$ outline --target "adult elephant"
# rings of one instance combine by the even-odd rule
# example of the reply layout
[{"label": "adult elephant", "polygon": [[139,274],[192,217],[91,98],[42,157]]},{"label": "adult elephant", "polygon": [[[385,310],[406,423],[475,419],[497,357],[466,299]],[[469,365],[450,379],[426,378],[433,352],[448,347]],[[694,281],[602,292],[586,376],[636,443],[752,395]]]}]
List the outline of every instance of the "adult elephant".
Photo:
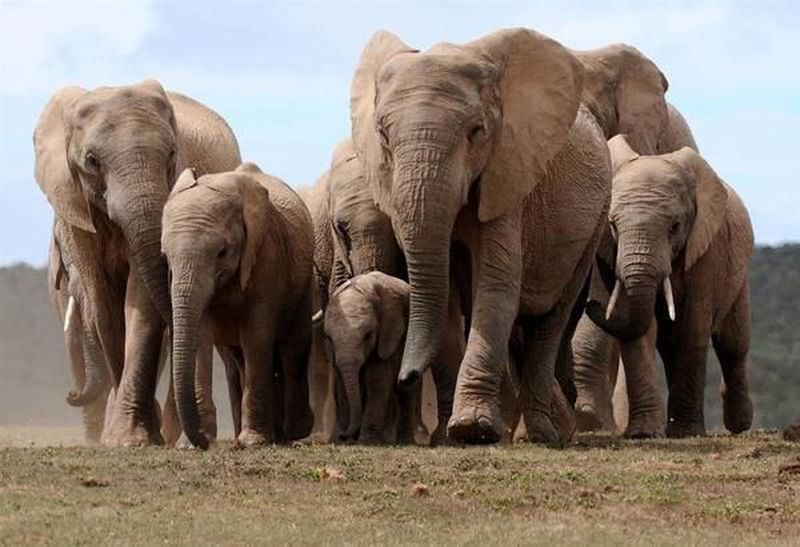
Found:
[{"label": "adult elephant", "polygon": [[433,363],[441,347],[447,318],[451,250],[458,249],[472,284],[458,289],[471,296],[470,326],[465,355],[461,363],[448,435],[459,442],[496,442],[503,434],[498,398],[512,327],[519,316],[525,339],[521,377],[522,408],[530,440],[550,441],[562,438],[551,416],[555,364],[565,327],[588,274],[605,220],[610,192],[610,165],[603,135],[589,111],[580,107],[583,73],[579,60],[559,43],[528,29],[502,30],[465,45],[439,44],[425,52],[416,52],[391,33],[377,32],[366,46],[353,80],[351,103],[353,142],[365,165],[365,175],[380,208],[388,214],[405,257],[411,289],[409,327],[398,381],[412,383]]},{"label": "adult elephant", "polygon": [[[102,349],[116,395],[109,444],[142,445],[162,442],[155,399],[158,356],[165,325],[171,315],[166,264],[160,252],[161,212],[178,170],[191,165],[199,174],[233,169],[241,162],[235,135],[221,117],[198,102],[177,93],[167,93],[156,80],[129,86],[100,88],[90,91],[75,86],[59,89],[44,108],[34,133],[35,176],[64,228],[61,243],[71,257],[85,297],[80,309],[86,341]],[[87,373],[87,381],[76,402],[86,404],[98,390],[89,380],[103,377],[101,372]]]},{"label": "adult elephant", "polygon": [[[750,428],[753,412],[746,371],[750,334],[748,266],[753,247],[752,227],[746,209],[734,190],[722,181],[700,155],[689,147],[665,155],[638,155],[621,134],[608,141],[615,172],[609,220],[616,244],[616,285],[606,313],[597,302],[590,302],[586,311],[593,321],[620,340],[628,385],[636,381],[639,390],[660,404],[650,412],[663,413],[653,371],[656,346],[664,362],[669,390],[667,433],[671,438],[705,434],[703,411],[706,357],[711,339],[723,372],[723,418],[727,430],[737,433]],[[631,422],[637,418],[641,400],[631,399]]]},{"label": "adult elephant", "polygon": [[[634,47],[624,44],[614,44],[599,49],[574,52],[585,69],[585,80],[582,99],[592,113],[608,139],[618,134],[626,134],[630,146],[641,154],[657,154],[675,151],[685,146],[698,150],[690,128],[678,110],[666,101],[665,95],[668,89],[668,80],[655,63]],[[619,361],[619,348],[615,341],[585,315],[579,321],[572,342],[575,379],[578,395],[575,405],[579,429],[586,430],[602,429],[615,430],[611,400]],[[606,230],[601,243],[597,266],[592,276],[591,298],[603,302],[607,302],[614,277],[614,244],[610,230]],[[641,393],[638,381],[628,383],[631,399],[638,402],[630,409],[637,414],[629,422],[631,436],[651,436],[664,427],[652,410],[653,403],[648,394]]]}]

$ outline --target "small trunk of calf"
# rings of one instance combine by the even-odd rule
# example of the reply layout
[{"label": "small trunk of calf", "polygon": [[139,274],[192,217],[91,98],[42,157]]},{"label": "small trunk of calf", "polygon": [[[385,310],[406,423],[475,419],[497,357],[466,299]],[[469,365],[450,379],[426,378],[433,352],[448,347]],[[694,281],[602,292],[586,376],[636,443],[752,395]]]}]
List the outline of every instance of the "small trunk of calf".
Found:
[{"label": "small trunk of calf", "polygon": [[348,411],[348,423],[346,429],[342,435],[342,440],[356,440],[360,430],[363,410],[358,368],[349,366],[344,368],[339,368],[346,396]]}]

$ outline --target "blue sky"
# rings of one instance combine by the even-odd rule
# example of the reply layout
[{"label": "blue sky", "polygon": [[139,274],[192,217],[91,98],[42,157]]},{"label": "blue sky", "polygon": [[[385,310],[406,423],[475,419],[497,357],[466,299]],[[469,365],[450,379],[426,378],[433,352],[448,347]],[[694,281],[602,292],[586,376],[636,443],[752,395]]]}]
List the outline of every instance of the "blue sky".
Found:
[{"label": "blue sky", "polygon": [[570,48],[587,49],[618,41],[633,44],[659,64],[671,83],[668,97],[688,118],[702,152],[722,177],[736,188],[750,209],[758,242],[771,243],[800,239],[800,27],[800,10],[795,2],[629,2],[377,1],[172,1],[30,1],[0,0],[0,253],[0,265],[23,260],[38,265],[45,263],[52,213],[33,178],[32,131],[40,111],[54,90],[69,83],[88,87],[126,84],[154,76],[168,88],[189,94],[220,112],[236,131],[244,157],[295,186],[312,183],[327,166],[333,145],[349,132],[349,84],[362,47],[375,30],[390,29],[415,48],[425,48],[439,41],[465,42],[502,27],[527,26],[558,39]]}]

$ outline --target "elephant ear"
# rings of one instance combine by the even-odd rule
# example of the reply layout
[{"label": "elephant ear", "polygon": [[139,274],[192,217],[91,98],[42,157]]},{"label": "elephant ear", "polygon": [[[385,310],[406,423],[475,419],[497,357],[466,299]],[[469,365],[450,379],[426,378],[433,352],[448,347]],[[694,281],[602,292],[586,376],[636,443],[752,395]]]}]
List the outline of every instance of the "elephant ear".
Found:
[{"label": "elephant ear", "polygon": [[341,231],[340,227],[336,225],[335,217],[337,193],[340,184],[350,182],[363,175],[360,162],[356,153],[351,139],[345,139],[337,145],[334,151],[329,171],[328,200],[328,208],[330,220],[332,237],[336,250],[337,258],[344,268],[348,277],[353,277],[354,269],[350,259],[350,254],[348,234]]},{"label": "elephant ear", "polygon": [[192,168],[186,168],[181,173],[171,191],[171,195],[175,195],[191,188],[197,185],[196,175]]},{"label": "elephant ear", "polygon": [[245,232],[245,241],[240,263],[240,284],[242,291],[247,288],[251,279],[257,258],[265,237],[265,217],[269,214],[267,210],[270,206],[268,189],[259,181],[263,177],[267,177],[258,167],[250,163],[244,163],[235,171],[242,174],[239,186],[241,194]]},{"label": "elephant ear", "polygon": [[681,165],[689,168],[695,179],[695,189],[696,211],[695,219],[687,240],[685,254],[685,269],[689,270],[708,249],[711,243],[719,232],[726,218],[728,198],[728,191],[724,184],[710,166],[702,157],[689,147],[685,147],[670,155],[675,157]]},{"label": "elephant ear", "polygon": [[351,128],[354,147],[358,155],[362,158],[366,180],[373,192],[377,204],[385,212],[390,213],[390,196],[388,168],[384,162],[384,156],[374,117],[376,93],[376,76],[381,67],[392,57],[400,53],[414,53],[418,51],[408,46],[395,35],[386,31],[378,31],[370,39],[363,51],[352,82],[350,106],[351,110]]},{"label": "elephant ear", "polygon": [[608,141],[608,145],[612,166],[612,173],[617,173],[622,166],[638,158],[639,154],[632,149],[628,143],[627,136],[621,134],[615,136]]},{"label": "elephant ear", "polygon": [[67,123],[68,113],[75,102],[87,91],[77,86],[68,86],[57,91],[43,109],[33,135],[35,154],[35,178],[54,210],[56,216],[65,222],[84,231],[93,233],[96,231],[92,221],[88,202],[80,183],[73,175],[67,159],[67,147],[70,135],[70,130]]},{"label": "elephant ear", "polygon": [[400,349],[406,335],[408,311],[409,291],[402,281],[380,273],[374,272],[366,275],[372,280],[377,298],[378,322],[379,328],[377,349],[380,359],[387,359]]},{"label": "elephant ear", "polygon": [[484,54],[499,67],[498,88],[502,110],[502,120],[493,149],[481,176],[480,188],[479,221],[486,222],[504,214],[519,204],[547,175],[549,162],[566,143],[579,106],[583,82],[583,69],[578,59],[558,42],[536,32],[525,29],[509,29],[496,32],[466,45]]},{"label": "elephant ear", "polygon": [[668,114],[665,96],[668,86],[667,78],[653,62],[632,46],[622,46],[620,54],[620,67],[616,98],[617,102],[617,133],[627,133],[629,143],[641,154],[652,155],[657,153],[658,140],[668,123]]}]

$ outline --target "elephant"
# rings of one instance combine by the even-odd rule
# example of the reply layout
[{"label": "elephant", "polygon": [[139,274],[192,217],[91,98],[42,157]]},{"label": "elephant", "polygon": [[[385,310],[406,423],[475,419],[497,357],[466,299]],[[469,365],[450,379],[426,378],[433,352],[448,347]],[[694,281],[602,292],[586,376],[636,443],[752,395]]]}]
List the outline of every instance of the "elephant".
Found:
[{"label": "elephant", "polygon": [[654,360],[656,348],[665,366],[668,388],[666,435],[673,438],[706,434],[703,411],[706,359],[710,339],[722,368],[724,384],[722,391],[724,425],[733,434],[747,430],[752,425],[753,409],[747,376],[747,356],[751,329],[748,268],[753,249],[753,233],[747,210],[734,190],[719,178],[707,162],[689,146],[668,154],[646,155],[635,152],[622,134],[608,141],[614,172],[609,223],[615,243],[615,284],[606,311],[596,300],[587,304],[587,314],[595,323],[619,340],[628,386],[630,418],[626,434],[633,437],[660,435],[663,430],[663,404],[655,380]]},{"label": "elephant", "polygon": [[325,334],[330,345],[336,377],[336,397],[338,414],[342,419],[339,441],[356,441],[363,444],[413,444],[419,421],[419,411],[422,383],[406,389],[396,385],[396,378],[399,371],[407,323],[409,287],[404,281],[376,270],[348,279],[332,293],[324,321]]},{"label": "elephant", "polygon": [[328,201],[330,170],[326,170],[317,180],[313,186],[298,189],[298,193],[305,204],[311,216],[314,234],[313,269],[314,274],[312,279],[313,291],[312,342],[311,356],[309,362],[309,394],[312,410],[315,416],[315,421],[311,437],[311,441],[333,442],[336,432],[335,405],[333,395],[333,376],[332,364],[326,350],[323,328],[323,315],[327,303],[332,274],[334,252]]},{"label": "elephant", "polygon": [[[658,154],[676,151],[685,146],[698,150],[692,131],[681,114],[665,97],[669,82],[655,63],[634,47],[624,44],[615,44],[594,50],[574,51],[585,69],[585,76],[582,101],[592,112],[607,139],[624,132],[633,149],[642,154]],[[575,380],[578,396],[575,405],[579,430],[615,429],[611,401],[618,363],[619,348],[612,338],[599,328],[584,314],[578,323],[572,342]],[[590,298],[606,302],[609,296],[603,280],[613,278],[613,265],[601,260],[609,252],[600,252],[592,276]],[[609,230],[605,230],[599,249],[613,249],[614,244]]]},{"label": "elephant", "polygon": [[[355,276],[375,271],[404,280],[408,279],[403,253],[396,241],[390,218],[375,205],[370,187],[365,181],[362,163],[355,151],[352,140],[348,138],[339,143],[334,151],[329,174],[328,208],[334,252],[329,292],[333,292],[344,283]],[[463,316],[458,298],[454,297],[449,300],[447,322],[448,326],[442,348],[431,370],[436,390],[437,425],[432,436],[432,444],[437,445],[446,441],[446,425],[451,413],[453,396],[459,365],[464,351]]]},{"label": "elephant", "polygon": [[523,328],[524,346],[520,378],[521,407],[530,441],[562,441],[571,433],[557,430],[551,411],[556,362],[578,298],[584,288],[606,220],[610,197],[611,166],[604,136],[589,109],[581,104],[584,70],[578,58],[558,42],[529,29],[504,29],[464,45],[437,44],[425,53],[412,49],[391,33],[380,31],[368,41],[354,76],[351,95],[352,139],[376,203],[390,219],[406,261],[410,287],[409,324],[398,382],[412,384],[435,361],[444,337],[450,291],[451,261],[461,273],[457,294],[470,304],[465,308],[469,329],[465,354],[460,365],[448,435],[457,442],[478,443],[497,442],[503,435],[499,398],[503,367],[509,362],[508,343],[515,322]]},{"label": "elephant", "polygon": [[173,377],[178,415],[184,432],[194,446],[208,448],[208,440],[199,420],[194,385],[194,367],[200,327],[206,321],[210,323],[215,344],[229,352],[238,364],[241,393],[241,430],[236,440],[243,446],[261,445],[287,439],[299,439],[310,434],[314,421],[308,398],[308,364],[311,342],[313,231],[310,215],[299,196],[281,180],[263,173],[254,163],[244,163],[234,171],[197,177],[190,168],[183,171],[171,192],[164,209],[161,247],[168,263],[171,279],[173,342]]},{"label": "elephant", "polygon": [[[53,309],[63,325],[64,340],[72,378],[75,387],[66,398],[68,402],[75,400],[82,391],[86,381],[87,368],[91,371],[98,370],[105,371],[106,367],[102,353],[99,348],[91,348],[85,341],[81,317],[76,301],[82,300],[81,286],[73,266],[71,279],[68,275],[64,257],[62,255],[56,234],[59,230],[57,221],[55,221],[49,249],[47,275],[48,292]],[[100,445],[105,419],[105,408],[110,384],[106,374],[101,380],[94,383],[95,389],[101,390],[97,396],[92,396],[92,401],[81,407],[81,411],[85,442],[89,445]],[[97,359],[102,361],[96,366],[85,367],[88,359]]]},{"label": "elephant", "polygon": [[[201,174],[234,169],[240,162],[238,143],[231,129],[219,115],[187,96],[165,91],[157,81],[149,80],[134,85],[86,90],[72,85],[58,90],[43,109],[34,132],[35,177],[63,228],[59,243],[71,259],[82,288],[83,302],[78,302],[86,343],[102,350],[109,373],[115,402],[106,444],[117,445],[162,444],[155,394],[159,353],[164,330],[171,317],[166,263],[160,252],[161,213],[178,171],[190,166]],[[96,385],[106,375],[95,360],[86,363],[99,369],[86,372],[86,382],[73,403],[86,404],[101,391]]]}]

